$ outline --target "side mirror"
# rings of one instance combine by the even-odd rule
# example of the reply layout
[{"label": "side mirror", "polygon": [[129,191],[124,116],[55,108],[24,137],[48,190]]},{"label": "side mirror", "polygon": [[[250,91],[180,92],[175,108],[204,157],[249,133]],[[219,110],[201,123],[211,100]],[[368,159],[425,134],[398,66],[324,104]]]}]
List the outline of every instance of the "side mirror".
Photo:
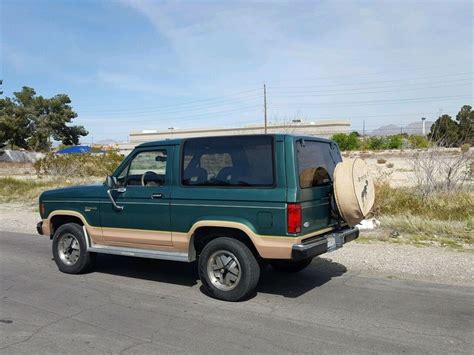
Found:
[{"label": "side mirror", "polygon": [[117,180],[115,176],[110,176],[110,175],[106,177],[106,186],[111,189],[112,189],[116,188],[117,184]]}]

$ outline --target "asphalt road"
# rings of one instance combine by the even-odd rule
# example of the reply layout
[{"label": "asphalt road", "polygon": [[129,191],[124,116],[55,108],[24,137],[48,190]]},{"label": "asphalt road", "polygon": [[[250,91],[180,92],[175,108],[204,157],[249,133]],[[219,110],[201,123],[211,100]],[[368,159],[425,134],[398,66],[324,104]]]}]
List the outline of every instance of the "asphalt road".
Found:
[{"label": "asphalt road", "polygon": [[58,271],[51,256],[51,244],[48,238],[24,234],[0,232],[0,353],[214,353],[378,353],[382,352],[435,353],[472,353],[474,334],[474,305],[473,288],[397,280],[358,274],[337,263],[318,259],[306,270],[298,274],[288,275],[265,270],[258,292],[251,300],[239,303],[227,303],[209,298],[202,293],[194,264],[189,264],[100,255],[95,272],[85,275],[66,275]]}]

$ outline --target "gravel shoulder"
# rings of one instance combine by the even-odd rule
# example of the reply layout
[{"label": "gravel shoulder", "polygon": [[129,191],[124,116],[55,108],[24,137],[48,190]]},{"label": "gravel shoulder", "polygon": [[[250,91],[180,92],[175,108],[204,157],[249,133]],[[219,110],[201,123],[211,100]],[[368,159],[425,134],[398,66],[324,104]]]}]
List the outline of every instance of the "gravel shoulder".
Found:
[{"label": "gravel shoulder", "polygon": [[[369,274],[375,274],[394,279],[402,279],[424,281],[446,284],[474,286],[474,252],[461,252],[445,248],[435,247],[417,247],[409,245],[397,245],[381,242],[362,243],[358,242],[353,242],[348,244],[343,248],[332,253],[324,254],[321,258],[341,264],[348,270]],[[36,234],[36,224],[40,219],[36,206],[28,206],[20,204],[0,204],[0,230],[5,231]],[[318,263],[317,258],[314,263]]]},{"label": "gravel shoulder", "polygon": [[39,214],[37,205],[28,205],[16,203],[4,203],[0,205],[0,231],[7,231],[23,233],[36,234],[36,225],[41,219]]},{"label": "gravel shoulder", "polygon": [[450,249],[438,247],[417,247],[409,245],[397,245],[381,242],[367,243],[353,242],[332,253],[324,254],[323,258],[342,264],[349,270],[358,270],[364,273],[383,275],[388,278],[397,279],[408,279],[438,283],[458,285],[474,286],[474,253],[455,251]]}]

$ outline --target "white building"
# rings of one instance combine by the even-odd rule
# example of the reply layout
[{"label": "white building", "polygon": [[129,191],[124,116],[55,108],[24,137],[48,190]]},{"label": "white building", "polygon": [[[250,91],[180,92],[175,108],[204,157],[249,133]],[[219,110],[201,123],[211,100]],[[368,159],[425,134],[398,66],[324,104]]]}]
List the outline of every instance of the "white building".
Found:
[{"label": "white building", "polygon": [[[208,128],[186,129],[178,129],[172,128],[165,130],[148,130],[132,131],[129,136],[129,142],[120,144],[119,147],[122,153],[127,154],[136,146],[144,142],[155,141],[177,138],[184,138],[210,136],[218,136],[246,134],[264,134],[264,125],[252,125],[248,126],[229,128]],[[295,120],[290,123],[274,124],[267,125],[267,133],[285,133],[323,137],[328,138],[337,133],[349,133],[351,124],[350,120],[322,120],[311,122],[306,122],[299,120]]]}]

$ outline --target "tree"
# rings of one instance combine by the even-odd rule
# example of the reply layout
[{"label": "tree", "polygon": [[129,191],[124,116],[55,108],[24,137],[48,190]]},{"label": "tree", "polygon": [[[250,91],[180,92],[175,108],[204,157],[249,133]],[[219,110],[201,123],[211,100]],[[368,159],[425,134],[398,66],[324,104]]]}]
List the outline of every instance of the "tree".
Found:
[{"label": "tree", "polygon": [[445,114],[440,116],[431,127],[428,137],[431,141],[435,142],[438,146],[451,147],[459,145],[459,128],[457,123],[452,120],[451,116]]},{"label": "tree", "polygon": [[78,144],[81,136],[86,136],[88,133],[83,126],[72,126],[68,125],[77,115],[70,106],[71,100],[66,94],[60,94],[47,99],[42,96],[37,96],[34,88],[23,87],[22,91],[13,93],[13,99],[8,98],[0,99],[0,145],[8,142],[12,147],[16,146],[37,151],[42,151],[49,150],[51,145],[50,140],[52,138],[68,145],[73,145]]},{"label": "tree", "polygon": [[4,99],[0,99],[0,148],[5,146],[8,143],[12,149],[16,146],[18,147],[28,149],[28,144],[27,139],[31,133],[31,129],[24,109],[17,106],[9,97]]},{"label": "tree", "polygon": [[474,146],[474,112],[471,106],[465,104],[460,110],[456,116],[456,120],[458,125],[459,134],[459,145],[467,143]]}]

